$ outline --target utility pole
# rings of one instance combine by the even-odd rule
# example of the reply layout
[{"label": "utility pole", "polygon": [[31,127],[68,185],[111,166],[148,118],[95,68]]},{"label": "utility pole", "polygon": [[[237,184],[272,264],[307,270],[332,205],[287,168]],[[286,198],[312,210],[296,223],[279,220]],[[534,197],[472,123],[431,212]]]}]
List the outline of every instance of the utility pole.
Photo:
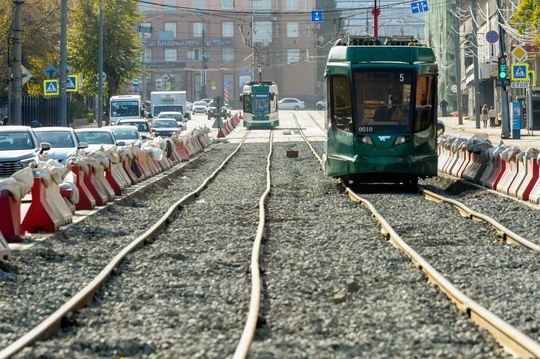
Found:
[{"label": "utility pole", "polygon": [[200,98],[205,98],[207,97],[206,86],[206,79],[207,59],[206,44],[204,22],[203,20],[202,25],[202,45],[201,54],[202,62],[201,77],[201,81]]},{"label": "utility pole", "polygon": [[101,128],[103,123],[103,82],[105,81],[103,69],[103,18],[104,6],[103,1],[105,0],[100,0],[99,17],[99,39],[98,70],[98,97],[97,112],[96,116],[97,122],[98,127]]},{"label": "utility pole", "polygon": [[[501,104],[501,113],[502,117],[501,128],[501,138],[506,139],[510,138],[510,126],[509,111],[508,94],[504,82],[501,88],[501,94],[500,98]],[[501,25],[501,22],[505,20],[502,18],[501,9],[501,0],[497,0],[497,5],[500,37],[499,40],[499,57],[503,57],[506,58],[505,49],[505,34],[504,29]],[[532,116],[532,112],[528,107],[528,117]],[[509,68],[507,63],[507,69]]]},{"label": "utility pole", "polygon": [[480,121],[480,112],[482,107],[480,97],[479,71],[478,66],[478,45],[477,36],[478,32],[476,19],[477,5],[477,0],[472,0],[471,4],[472,26],[472,31],[473,61],[474,83],[474,109],[476,128],[479,129],[481,128]]},{"label": "utility pole", "polygon": [[[455,84],[457,87],[457,94],[456,103],[458,115],[458,124],[463,126],[462,101],[461,78],[461,64],[460,41],[459,37],[460,33],[459,22],[457,16],[453,15],[453,23],[454,49],[455,53],[454,57],[455,61],[455,69],[456,73],[455,80]],[[459,0],[456,0],[456,8],[460,8]]]},{"label": "utility pole", "polygon": [[67,92],[66,94],[67,72],[67,0],[61,0],[61,23],[60,46],[60,58],[59,81],[59,126],[67,126]]},{"label": "utility pole", "polygon": [[12,102],[10,123],[14,125],[22,125],[22,109],[21,105],[22,95],[22,69],[21,65],[22,55],[22,5],[25,0],[14,0],[13,38],[13,56],[11,64],[12,78]]}]

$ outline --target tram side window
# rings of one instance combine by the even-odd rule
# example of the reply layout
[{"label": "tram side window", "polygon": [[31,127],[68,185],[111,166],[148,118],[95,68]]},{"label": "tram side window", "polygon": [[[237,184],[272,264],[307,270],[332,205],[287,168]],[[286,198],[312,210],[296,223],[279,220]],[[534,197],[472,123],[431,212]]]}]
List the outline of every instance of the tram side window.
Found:
[{"label": "tram side window", "polygon": [[352,120],[351,91],[348,77],[344,75],[334,75],[331,80],[331,93],[332,99],[331,116],[333,124],[339,129],[351,132],[353,131],[352,126]]},{"label": "tram side window", "polygon": [[433,96],[436,92],[435,83],[435,79],[433,75],[419,75],[418,78],[416,92],[416,118],[414,126],[414,131],[417,132],[427,129],[430,125],[434,116],[434,105],[433,107],[434,100]]}]

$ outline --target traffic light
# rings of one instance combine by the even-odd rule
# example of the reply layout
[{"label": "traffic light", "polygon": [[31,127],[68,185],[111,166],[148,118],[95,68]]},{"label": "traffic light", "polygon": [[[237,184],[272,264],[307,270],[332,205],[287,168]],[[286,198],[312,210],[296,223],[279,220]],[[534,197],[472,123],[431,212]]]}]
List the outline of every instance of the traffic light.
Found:
[{"label": "traffic light", "polygon": [[508,78],[508,74],[506,62],[506,56],[504,56],[498,58],[498,78],[501,79],[506,79]]}]

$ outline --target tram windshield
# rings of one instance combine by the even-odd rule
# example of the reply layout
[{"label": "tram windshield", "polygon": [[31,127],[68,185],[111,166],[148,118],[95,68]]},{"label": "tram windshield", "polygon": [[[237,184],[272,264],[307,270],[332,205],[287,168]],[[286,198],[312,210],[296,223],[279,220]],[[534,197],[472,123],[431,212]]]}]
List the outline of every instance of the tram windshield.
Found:
[{"label": "tram windshield", "polygon": [[266,114],[270,112],[270,103],[269,99],[262,99],[256,98],[252,100],[252,105],[253,113],[256,114],[261,114],[266,113]]},{"label": "tram windshield", "polygon": [[411,121],[411,117],[409,113],[411,102],[411,87],[413,75],[410,71],[397,69],[394,71],[358,71],[354,73],[353,81],[356,91],[356,98],[355,100],[359,126],[404,126],[409,127]]}]

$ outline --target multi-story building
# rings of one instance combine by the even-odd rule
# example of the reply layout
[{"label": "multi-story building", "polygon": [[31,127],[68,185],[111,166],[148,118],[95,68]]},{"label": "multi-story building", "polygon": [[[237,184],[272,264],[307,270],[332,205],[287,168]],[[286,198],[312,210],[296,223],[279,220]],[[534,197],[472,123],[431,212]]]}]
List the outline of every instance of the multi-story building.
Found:
[{"label": "multi-story building", "polygon": [[229,103],[236,105],[244,83],[258,79],[260,70],[263,80],[273,80],[279,85],[280,97],[295,97],[313,104],[324,96],[322,72],[318,70],[318,63],[326,61],[318,53],[321,38],[326,39],[318,33],[319,24],[312,21],[311,15],[317,0],[186,0],[157,0],[152,2],[140,2],[140,9],[146,16],[145,22],[139,25],[139,30],[144,48],[143,65],[146,75],[138,84],[143,97],[149,100],[149,92],[156,90],[186,90],[190,101],[218,96],[228,97]]}]

